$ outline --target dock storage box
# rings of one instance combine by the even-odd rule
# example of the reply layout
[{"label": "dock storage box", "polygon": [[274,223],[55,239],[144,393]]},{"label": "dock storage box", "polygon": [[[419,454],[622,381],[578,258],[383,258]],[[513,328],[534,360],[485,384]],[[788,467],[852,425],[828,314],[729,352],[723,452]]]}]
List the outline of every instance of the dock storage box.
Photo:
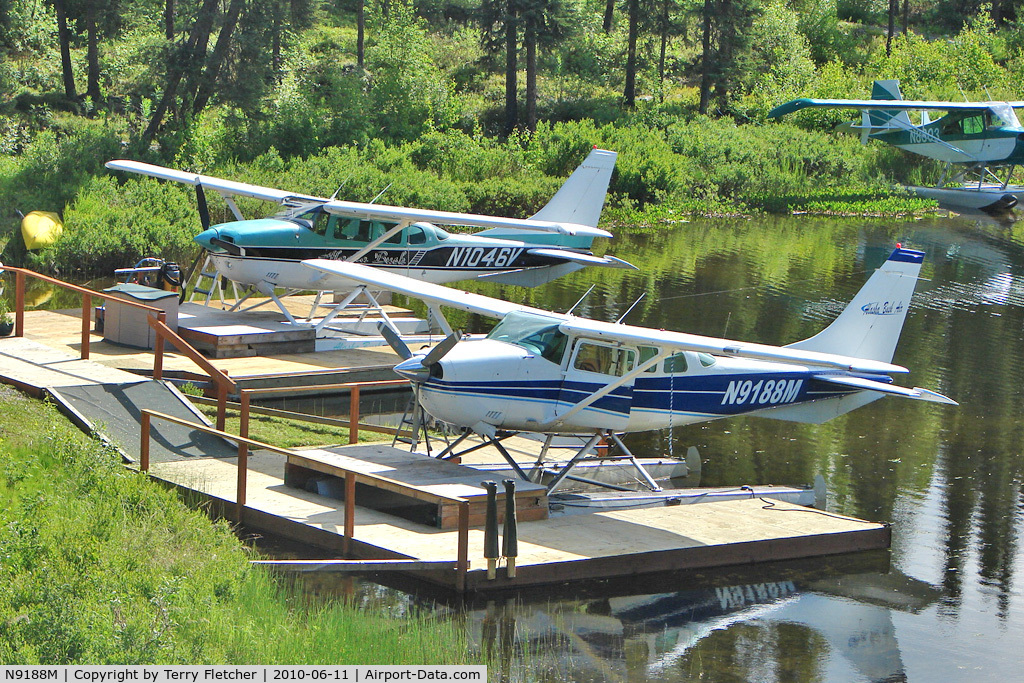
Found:
[{"label": "dock storage box", "polygon": [[105,341],[132,347],[152,349],[155,345],[156,335],[147,322],[149,311],[120,303],[118,299],[128,300],[161,309],[165,312],[167,325],[173,330],[177,331],[178,307],[178,293],[131,283],[123,283],[103,290],[106,295],[103,331]]}]

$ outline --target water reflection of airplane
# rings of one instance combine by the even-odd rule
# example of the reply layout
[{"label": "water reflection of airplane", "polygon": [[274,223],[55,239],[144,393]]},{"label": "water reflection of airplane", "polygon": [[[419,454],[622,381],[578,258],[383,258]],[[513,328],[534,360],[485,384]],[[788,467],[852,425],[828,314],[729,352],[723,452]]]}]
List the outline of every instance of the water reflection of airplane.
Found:
[{"label": "water reflection of airplane", "polygon": [[385,334],[403,360],[394,371],[412,380],[422,409],[437,419],[467,430],[441,457],[451,453],[472,432],[492,443],[522,479],[530,478],[499,442],[504,434],[520,432],[543,434],[546,438],[537,463],[538,470],[556,434],[587,435],[582,445],[550,482],[549,490],[555,489],[603,437],[617,444],[652,490],[658,487],[631,455],[617,433],[641,432],[747,414],[798,422],[822,423],[887,395],[955,405],[955,401],[929,390],[895,386],[888,374],[907,370],[891,363],[924,257],[922,252],[897,247],[834,321],[817,335],[784,348],[592,320],[546,311],[410,279],[356,264],[317,260],[303,262],[313,269],[421,299],[435,308],[444,305],[501,320],[485,339],[463,341],[448,328],[449,337],[429,351],[414,354],[398,337]]},{"label": "water reflection of airplane", "polygon": [[[939,591],[928,584],[897,573],[845,575],[837,578],[767,580],[645,595],[621,596],[544,606],[507,604],[473,612],[474,635],[485,649],[508,647],[542,654],[543,664],[574,678],[589,674],[625,676],[627,670],[645,669],[647,679],[664,679],[672,669],[690,670],[685,661],[690,657],[700,658],[702,670],[714,673],[711,652],[701,652],[707,646],[730,649],[759,650],[755,659],[770,668],[774,656],[805,657],[808,673],[820,666],[823,680],[905,681],[904,666],[890,611],[917,612],[938,600]],[[769,648],[779,647],[774,641],[781,625],[806,628],[805,643],[791,631],[786,653],[767,653],[757,647],[761,637]],[[745,626],[742,639],[717,644],[713,641],[738,624]],[[810,646],[819,639],[828,644],[827,650]],[[750,656],[735,650],[730,654],[738,659]]]},{"label": "water reflection of airplane", "polygon": [[[806,108],[818,107],[860,109],[862,116],[861,124],[845,124],[845,128],[860,131],[862,143],[875,139],[907,151],[947,163],[937,188],[909,187],[918,195],[931,198],[949,207],[1000,212],[1013,208],[1024,194],[1024,187],[1009,184],[1014,168],[1024,162],[1024,130],[1013,109],[1024,107],[1024,101],[955,102],[949,101],[904,101],[897,80],[879,80],[874,82],[871,100],[800,98],[780,105],[768,113],[772,119]],[[907,111],[921,111],[921,124],[916,126],[909,118]],[[934,110],[948,113],[933,121],[928,114]],[[993,170],[1006,169],[1006,178],[999,178]],[[947,177],[954,166],[958,169],[951,177]]]},{"label": "water reflection of airplane", "polygon": [[[271,297],[290,321],[296,322],[274,293],[277,287],[292,291],[351,291],[351,283],[301,266],[300,261],[313,258],[363,263],[428,282],[441,283],[484,277],[506,284],[536,286],[589,265],[632,269],[630,264],[610,256],[596,256],[589,251],[595,237],[612,235],[597,227],[617,153],[595,148],[540,211],[527,220],[346,201],[309,196],[126,160],[108,161],[107,168],[195,185],[203,230],[196,238],[221,276]],[[238,195],[278,203],[280,210],[268,219],[245,220],[233,199]],[[225,200],[237,220],[211,226],[203,188],[215,190]],[[470,226],[488,229],[472,235],[448,233],[438,225]]]}]

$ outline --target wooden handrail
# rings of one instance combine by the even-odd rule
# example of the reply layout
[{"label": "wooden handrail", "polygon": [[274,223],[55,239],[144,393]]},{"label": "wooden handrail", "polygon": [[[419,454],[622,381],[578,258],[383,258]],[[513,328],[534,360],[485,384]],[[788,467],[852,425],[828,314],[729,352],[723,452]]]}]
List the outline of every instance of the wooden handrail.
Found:
[{"label": "wooden handrail", "polygon": [[228,374],[217,368],[185,340],[167,325],[165,321],[147,318],[147,322],[157,336],[154,352],[154,379],[161,379],[164,342],[169,341],[183,354],[191,360],[209,375],[216,386],[218,410],[217,415],[217,429],[224,430],[226,423],[226,415],[227,395],[229,390],[237,390],[237,382],[230,378]]},{"label": "wooden handrail", "polygon": [[[250,416],[261,415],[296,421],[341,428],[347,428],[351,425],[349,419],[326,417],[250,404],[249,409]],[[366,431],[389,435],[412,436],[411,431],[369,423],[364,423],[360,421],[358,425],[360,431]],[[217,400],[202,396],[187,396],[191,402],[201,405],[218,406]],[[227,409],[241,410],[241,403],[228,400]]]},{"label": "wooden handrail", "polygon": [[0,274],[7,270],[15,274],[16,292],[14,337],[24,337],[25,287],[25,277],[31,277],[79,293],[83,295],[80,356],[84,360],[90,357],[90,335],[92,298],[116,299],[119,304],[147,311],[147,322],[155,333],[153,377],[158,380],[162,378],[164,347],[165,340],[169,340],[179,351],[193,361],[208,374],[217,387],[218,403],[217,425],[220,430],[225,427],[227,392],[237,390],[237,384],[225,373],[214,366],[193,347],[166,324],[166,312],[159,308],[128,299],[114,297],[90,288],[64,282],[56,278],[23,268],[0,265]]},{"label": "wooden handrail", "polygon": [[[466,576],[469,566],[468,553],[469,501],[465,498],[440,494],[425,488],[391,479],[377,474],[356,471],[339,464],[337,468],[345,473],[345,487],[346,495],[343,539],[347,549],[354,536],[355,483],[360,480],[379,484],[390,490],[399,488],[409,497],[427,502],[456,504],[459,510],[458,543],[456,566],[456,586],[459,591],[464,590]],[[236,442],[239,446],[238,477],[236,492],[236,511],[237,521],[241,522],[245,503],[246,487],[247,459],[242,454],[247,452],[249,446],[287,456],[291,455],[302,456],[302,452],[275,446],[251,439],[244,435],[236,435],[150,409],[141,409],[141,441],[139,467],[140,472],[148,472],[150,465],[151,420],[156,418]]]},{"label": "wooden handrail", "polygon": [[[90,357],[90,331],[92,298],[96,297],[101,299],[116,298],[119,303],[144,310],[151,314],[146,320],[152,320],[154,315],[163,324],[166,319],[166,314],[162,309],[138,302],[111,296],[89,288],[64,282],[60,280],[28,269],[0,264],[0,274],[7,271],[15,273],[15,324],[14,337],[24,337],[25,289],[25,277],[31,277],[79,293],[83,295],[81,335],[80,357],[84,360]],[[154,363],[158,362],[155,354]]]},{"label": "wooden handrail", "polygon": [[406,379],[396,379],[392,380],[382,380],[293,387],[251,388],[244,388],[239,391],[240,399],[240,433],[248,437],[251,406],[250,405],[250,396],[268,393],[278,393],[286,390],[289,394],[297,393],[315,392],[347,388],[350,392],[350,401],[348,427],[350,444],[358,443],[358,439],[360,412],[360,388],[365,387],[377,387],[407,385],[410,381]]}]

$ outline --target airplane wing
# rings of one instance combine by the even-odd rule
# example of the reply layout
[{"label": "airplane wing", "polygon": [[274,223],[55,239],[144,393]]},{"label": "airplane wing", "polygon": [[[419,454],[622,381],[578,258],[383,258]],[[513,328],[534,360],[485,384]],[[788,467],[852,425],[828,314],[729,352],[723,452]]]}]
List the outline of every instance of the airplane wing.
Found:
[{"label": "airplane wing", "polygon": [[564,331],[571,331],[580,336],[656,347],[663,349],[690,350],[720,356],[828,367],[855,372],[884,374],[909,372],[907,368],[889,363],[820,352],[813,352],[769,345],[750,343],[678,332],[653,329],[566,316],[566,321],[559,327]]},{"label": "airplane wing", "polygon": [[868,99],[864,100],[799,98],[777,106],[768,113],[768,118],[778,118],[790,113],[807,108],[846,108],[862,110],[890,110],[894,111],[915,110],[932,110],[974,112],[995,111],[1001,107],[1024,108],[1024,101],[1000,102],[961,102],[941,101],[885,100]]},{"label": "airplane wing", "polygon": [[490,228],[506,228],[550,232],[572,235],[611,237],[611,233],[602,229],[575,223],[510,218],[382,205],[365,203],[332,200],[325,203],[323,207],[327,212],[345,217],[372,220],[413,223],[421,221],[445,225],[457,225]]},{"label": "airplane wing", "polygon": [[304,266],[351,281],[356,284],[364,284],[417,298],[429,304],[442,305],[497,319],[503,318],[506,314],[516,311],[522,311],[551,316],[564,317],[550,312],[485,296],[458,290],[448,287],[410,278],[373,267],[346,261],[319,259],[310,259],[301,262]]},{"label": "airplane wing", "polygon": [[345,217],[388,222],[411,223],[422,221],[445,225],[457,225],[487,228],[506,228],[598,237],[612,237],[611,233],[603,229],[570,222],[510,218],[420,209],[326,199],[212,177],[129,160],[112,160],[105,164],[107,168],[145,175],[215,190],[224,197],[238,195],[280,203],[292,200],[320,203],[327,212]]},{"label": "airplane wing", "polygon": [[909,372],[904,367],[884,362],[825,353],[744,342],[591,320],[543,310],[421,281],[360,264],[322,259],[303,260],[302,265],[356,282],[411,296],[429,304],[446,306],[494,318],[501,318],[514,311],[528,312],[559,319],[561,330],[585,337],[637,344],[671,350],[688,350],[726,356],[827,367],[856,372],[880,374]]},{"label": "airplane wing", "polygon": [[104,165],[111,170],[119,170],[187,184],[195,186],[200,185],[208,189],[214,189],[223,196],[243,196],[280,203],[290,200],[298,200],[318,202],[327,202],[327,199],[309,196],[243,183],[163,167],[142,162],[127,160],[111,160]]}]

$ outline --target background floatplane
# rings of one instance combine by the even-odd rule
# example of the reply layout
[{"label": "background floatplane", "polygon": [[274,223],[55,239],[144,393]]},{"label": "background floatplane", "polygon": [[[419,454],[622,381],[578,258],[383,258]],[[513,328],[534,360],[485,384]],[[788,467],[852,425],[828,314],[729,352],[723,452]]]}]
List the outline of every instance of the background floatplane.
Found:
[{"label": "background floatplane", "polygon": [[[512,218],[410,208],[315,197],[126,160],[108,161],[107,168],[190,184],[196,188],[203,230],[195,238],[217,274],[248,289],[271,297],[291,323],[297,322],[278,297],[282,288],[287,294],[303,291],[352,291],[351,281],[301,266],[303,259],[356,262],[431,283],[445,283],[474,278],[488,278],[505,284],[536,286],[589,265],[632,269],[631,264],[611,256],[596,256],[590,250],[595,237],[612,237],[610,232],[597,228],[617,154],[595,148],[541,210],[528,219]],[[233,199],[242,196],[278,203],[279,210],[269,218],[246,220]],[[204,190],[213,190],[225,200],[237,220],[212,226]],[[333,306],[333,310],[316,325],[321,328],[353,300],[353,292]],[[474,234],[451,234],[439,225],[469,226],[486,229]],[[364,292],[379,307],[370,292]]]},{"label": "background floatplane", "polygon": [[[784,103],[768,113],[769,118],[777,118],[802,109],[815,107],[859,109],[862,121],[843,124],[841,128],[859,132],[862,145],[873,139],[946,164],[943,174],[936,187],[907,187],[910,191],[922,197],[933,199],[953,210],[963,209],[1000,213],[1010,210],[1024,197],[1024,186],[1011,184],[1013,170],[1024,161],[1024,129],[1013,110],[1024,107],[1024,101],[1000,101],[966,102],[904,100],[897,80],[875,80],[871,100],[801,98]],[[911,110],[919,112],[920,124],[913,123],[908,114]],[[933,121],[930,112],[947,112]]]}]

